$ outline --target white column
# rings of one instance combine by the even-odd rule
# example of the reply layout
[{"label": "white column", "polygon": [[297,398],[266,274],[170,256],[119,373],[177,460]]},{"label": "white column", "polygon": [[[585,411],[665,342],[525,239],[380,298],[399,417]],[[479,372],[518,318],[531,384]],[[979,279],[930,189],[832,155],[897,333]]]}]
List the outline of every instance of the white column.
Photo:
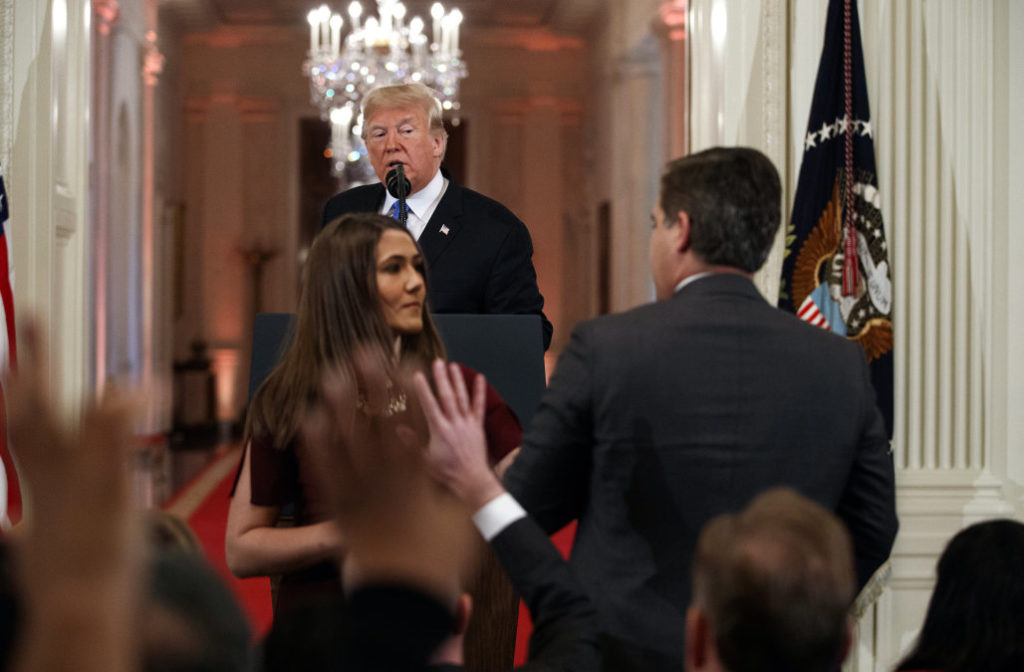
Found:
[{"label": "white column", "polygon": [[613,77],[612,99],[615,106],[613,110],[612,187],[611,309],[618,312],[654,299],[649,262],[650,215],[658,195],[660,170],[666,159],[663,138],[661,60],[653,36],[618,61]]},{"label": "white column", "polygon": [[15,314],[19,323],[33,313],[51,328],[50,359],[60,363],[52,368],[54,391],[65,406],[77,406],[85,384],[87,365],[85,343],[88,332],[87,283],[89,133],[85,122],[89,118],[90,74],[89,5],[83,0],[64,0],[42,3],[26,0],[12,0],[0,8],[0,62],[0,95],[7,100],[1,107],[0,129],[5,137],[4,175],[13,216],[8,229],[13,249]]},{"label": "white column", "polygon": [[157,47],[155,0],[147,2],[147,24],[146,43],[143,49],[143,79],[142,178],[141,257],[142,303],[142,355],[140,385],[147,393],[146,412],[142,432],[146,434],[160,433],[169,428],[161,426],[161,418],[168,415],[161,410],[170,405],[171,399],[167,393],[167,385],[159,385],[158,380],[168,380],[170,371],[161,371],[159,376],[155,375],[157,360],[157,328],[164,326],[159,317],[164,310],[155,303],[158,266],[155,257],[157,251],[155,187],[154,181],[156,129],[155,108],[155,90],[164,67],[164,58]]},{"label": "white column", "polygon": [[[789,46],[789,9],[786,0],[690,0],[687,30],[690,58],[690,151],[698,151],[717,145],[740,145],[756,147],[770,158],[780,173],[784,198],[781,227],[764,266],[755,276],[755,282],[768,301],[774,303],[777,297],[784,247],[785,225],[796,182],[789,179],[790,150],[787,146],[787,97],[789,77],[787,57]],[[802,110],[794,108],[793,113],[805,125],[809,108]],[[815,71],[818,53],[804,57]]]},{"label": "white column", "polygon": [[967,524],[990,517],[1017,516],[1020,489],[1007,467],[1020,450],[1010,439],[1018,409],[1010,404],[1024,360],[1009,325],[1021,316],[1021,301],[1015,289],[1016,267],[1013,214],[1006,209],[1011,189],[1007,141],[1017,111],[1009,109],[1008,73],[1016,66],[1009,53],[1015,32],[1007,23],[1013,3],[977,3],[968,1],[892,3],[874,0],[861,2],[861,22],[883,215],[887,227],[894,286],[895,431],[893,439],[901,530],[894,552],[891,593],[883,598],[876,611],[880,636],[863,663],[889,668],[912,642],[933,585],[935,562],[950,537]]},{"label": "white column", "polygon": [[111,96],[112,55],[113,51],[112,36],[121,18],[119,4],[114,0],[99,0],[93,3],[94,37],[93,75],[94,83],[93,99],[95,107],[91,122],[93,141],[92,228],[93,232],[91,278],[93,312],[90,320],[93,335],[90,380],[93,391],[100,392],[105,384],[107,364],[107,256],[108,224],[110,220],[111,150],[112,144],[110,119],[112,115]]}]

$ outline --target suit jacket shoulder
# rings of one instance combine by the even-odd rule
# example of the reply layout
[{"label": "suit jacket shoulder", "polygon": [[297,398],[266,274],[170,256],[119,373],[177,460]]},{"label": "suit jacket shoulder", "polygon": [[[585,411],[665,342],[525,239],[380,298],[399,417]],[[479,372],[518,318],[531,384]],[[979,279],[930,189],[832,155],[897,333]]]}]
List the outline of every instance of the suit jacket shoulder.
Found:
[{"label": "suit jacket shoulder", "polygon": [[366,185],[358,186],[339,193],[328,200],[323,209],[321,228],[334,219],[344,214],[356,212],[376,212],[383,203],[385,195],[385,188],[379,183]]},{"label": "suit jacket shoulder", "polygon": [[514,213],[501,203],[487,196],[451,181],[449,188],[453,191],[453,195],[462,199],[463,209],[481,215],[481,219],[485,220],[493,226],[508,228],[522,226],[526,226]]}]

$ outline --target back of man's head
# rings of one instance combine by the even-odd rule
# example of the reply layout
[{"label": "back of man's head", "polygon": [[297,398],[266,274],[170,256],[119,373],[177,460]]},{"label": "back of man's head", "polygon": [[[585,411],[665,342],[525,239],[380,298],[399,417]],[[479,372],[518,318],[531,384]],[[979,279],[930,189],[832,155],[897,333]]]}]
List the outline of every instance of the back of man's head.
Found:
[{"label": "back of man's head", "polygon": [[717,661],[730,672],[764,672],[777,670],[789,672],[818,672],[838,668],[848,643],[848,610],[854,595],[855,583],[850,536],[835,515],[789,489],[777,488],[758,496],[743,512],[718,516],[706,525],[700,537],[694,567],[694,602],[690,614],[706,621],[706,630]]},{"label": "back of man's head", "polygon": [[675,222],[679,212],[684,211],[689,217],[692,250],[707,264],[733,267],[749,273],[757,271],[767,258],[781,220],[781,185],[778,173],[771,161],[756,149],[740,147],[716,147],[671,161],[663,169],[660,186],[660,204],[668,223]]}]

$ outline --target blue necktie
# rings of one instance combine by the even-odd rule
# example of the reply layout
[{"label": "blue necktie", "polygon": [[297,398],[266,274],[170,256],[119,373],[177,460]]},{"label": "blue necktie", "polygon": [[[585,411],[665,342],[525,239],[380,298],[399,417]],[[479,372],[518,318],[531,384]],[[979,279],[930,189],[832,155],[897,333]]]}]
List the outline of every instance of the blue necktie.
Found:
[{"label": "blue necktie", "polygon": [[395,201],[392,206],[390,213],[390,216],[397,221],[401,221],[400,205],[400,201]]}]

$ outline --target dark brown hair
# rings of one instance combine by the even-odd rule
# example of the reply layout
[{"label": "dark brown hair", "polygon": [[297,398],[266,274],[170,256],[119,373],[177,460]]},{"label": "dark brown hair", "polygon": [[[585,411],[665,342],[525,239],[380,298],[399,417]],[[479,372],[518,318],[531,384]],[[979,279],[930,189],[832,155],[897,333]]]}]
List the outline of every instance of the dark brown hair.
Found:
[{"label": "dark brown hair", "polygon": [[693,250],[708,264],[728,266],[752,273],[761,267],[768,256],[781,220],[781,185],[778,173],[771,161],[757,149],[741,147],[716,147],[671,161],[664,168],[661,176],[659,201],[668,226],[673,225],[680,211],[686,212],[690,219]]},{"label": "dark brown hair", "polygon": [[408,231],[391,218],[377,214],[362,213],[344,215],[328,223],[313,242],[303,269],[303,284],[291,343],[275,368],[254,394],[246,421],[245,441],[257,435],[270,436],[275,448],[282,449],[296,437],[303,416],[311,402],[317,398],[322,374],[331,366],[353,375],[352,358],[357,349],[367,347],[380,351],[382,361],[424,369],[434,359],[446,357],[444,348],[425,301],[422,310],[422,331],[400,335],[400,362],[393,362],[394,335],[386,320],[380,302],[376,280],[377,246],[385,230],[398,230],[409,236]]}]

